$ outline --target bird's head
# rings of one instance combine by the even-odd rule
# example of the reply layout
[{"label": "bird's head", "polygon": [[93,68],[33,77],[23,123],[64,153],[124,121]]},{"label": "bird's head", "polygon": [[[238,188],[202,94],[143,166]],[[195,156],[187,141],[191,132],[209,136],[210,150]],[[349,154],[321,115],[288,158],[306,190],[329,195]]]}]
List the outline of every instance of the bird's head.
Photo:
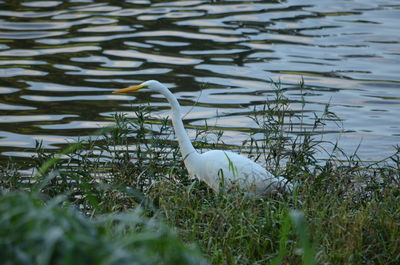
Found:
[{"label": "bird's head", "polygon": [[113,94],[117,94],[133,92],[143,88],[147,88],[149,90],[147,91],[160,92],[163,90],[165,90],[166,87],[159,82],[155,80],[149,80],[144,82],[139,85],[134,86],[130,86],[126,88],[120,89],[112,92]]}]

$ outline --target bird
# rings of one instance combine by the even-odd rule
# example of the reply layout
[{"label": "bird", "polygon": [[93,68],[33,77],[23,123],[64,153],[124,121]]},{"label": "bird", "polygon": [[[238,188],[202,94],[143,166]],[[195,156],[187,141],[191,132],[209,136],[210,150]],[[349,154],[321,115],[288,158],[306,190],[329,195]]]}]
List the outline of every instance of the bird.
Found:
[{"label": "bird", "polygon": [[178,101],[171,91],[164,85],[158,81],[154,80],[149,80],[140,84],[113,91],[112,94],[122,94],[137,91],[141,89],[162,94],[167,100],[171,107],[171,119],[184,164],[190,176],[206,183],[210,188],[216,192],[220,192],[223,190],[229,191],[235,188],[251,196],[260,196],[270,194],[288,194],[293,191],[293,186],[290,181],[283,177],[275,176],[257,163],[242,155],[226,150],[212,150],[202,153],[197,152],[193,146],[183,124],[180,105]]}]

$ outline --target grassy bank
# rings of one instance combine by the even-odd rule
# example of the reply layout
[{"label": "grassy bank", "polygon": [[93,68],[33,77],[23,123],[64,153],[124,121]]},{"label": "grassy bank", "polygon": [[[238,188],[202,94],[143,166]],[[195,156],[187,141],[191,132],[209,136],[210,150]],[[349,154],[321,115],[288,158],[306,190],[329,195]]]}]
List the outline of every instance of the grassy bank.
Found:
[{"label": "grassy bank", "polygon": [[[277,175],[283,176],[298,184],[291,196],[274,196],[252,199],[240,195],[240,190],[216,194],[202,183],[188,178],[168,121],[152,118],[147,108],[137,110],[136,119],[128,119],[122,115],[116,115],[116,127],[102,131],[98,137],[69,146],[60,154],[47,153],[38,142],[37,153],[30,165],[4,164],[1,169],[1,226],[8,228],[0,236],[0,255],[11,261],[11,256],[32,257],[42,250],[29,247],[39,243],[49,245],[49,251],[44,254],[51,265],[58,259],[68,264],[75,249],[88,254],[87,259],[99,262],[97,253],[105,253],[104,265],[114,258],[113,253],[124,253],[124,263],[155,264],[201,264],[205,262],[192,245],[197,245],[204,257],[214,264],[400,264],[400,209],[399,205],[400,157],[398,148],[391,157],[379,162],[362,162],[356,154],[346,155],[336,143],[325,143],[320,136],[328,122],[336,123],[340,120],[327,108],[306,122],[303,117],[290,112],[290,102],[279,90],[274,98],[263,107],[255,109],[249,116],[258,126],[240,148],[222,145],[223,134],[206,126],[197,129],[195,145],[198,150],[227,148],[247,154]],[[37,169],[32,176],[22,175],[18,169],[28,166]],[[50,233],[49,227],[56,227],[58,238]],[[23,242],[14,236],[22,231]],[[147,263],[144,257],[148,255],[155,258]],[[302,107],[306,102],[297,102]],[[63,251],[69,245],[68,252]]]}]

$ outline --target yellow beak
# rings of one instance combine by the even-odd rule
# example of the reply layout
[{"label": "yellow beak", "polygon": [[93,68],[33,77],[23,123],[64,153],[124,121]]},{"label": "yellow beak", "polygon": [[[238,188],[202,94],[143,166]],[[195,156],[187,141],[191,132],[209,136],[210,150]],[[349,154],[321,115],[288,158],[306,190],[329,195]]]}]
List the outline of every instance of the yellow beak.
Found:
[{"label": "yellow beak", "polygon": [[114,94],[118,94],[132,92],[136,91],[144,87],[147,87],[144,85],[139,85],[135,86],[132,86],[125,88],[117,90],[112,92]]}]

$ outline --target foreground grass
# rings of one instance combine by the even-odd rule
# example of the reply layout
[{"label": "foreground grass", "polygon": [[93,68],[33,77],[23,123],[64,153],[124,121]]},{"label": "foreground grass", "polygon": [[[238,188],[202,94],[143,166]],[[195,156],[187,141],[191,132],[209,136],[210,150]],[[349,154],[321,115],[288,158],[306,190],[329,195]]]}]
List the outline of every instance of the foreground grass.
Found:
[{"label": "foreground grass", "polygon": [[[116,116],[117,127],[102,133],[98,138],[70,146],[61,155],[49,154],[38,145],[33,167],[38,169],[34,176],[27,177],[19,174],[18,165],[8,164],[1,168],[1,188],[4,194],[0,202],[2,226],[6,225],[10,233],[2,233],[0,255],[20,255],[29,257],[42,251],[28,247],[38,242],[44,244],[53,238],[48,229],[56,223],[57,231],[64,231],[57,239],[45,256],[58,257],[66,264],[78,264],[68,260],[71,252],[59,253],[52,250],[62,251],[57,247],[69,245],[70,249],[81,248],[82,253],[89,253],[88,260],[97,261],[98,253],[126,253],[126,261],[163,264],[198,264],[204,262],[196,252],[182,244],[168,228],[157,230],[164,222],[177,230],[180,240],[188,244],[196,243],[208,260],[214,264],[400,264],[400,229],[399,184],[400,160],[398,148],[393,156],[378,163],[364,163],[354,154],[347,157],[334,143],[325,160],[316,159],[319,151],[326,150],[325,143],[315,137],[327,121],[337,121],[337,117],[327,109],[307,127],[295,126],[304,117],[296,117],[289,113],[289,100],[278,92],[273,102],[249,115],[260,127],[243,144],[242,150],[267,165],[268,169],[297,183],[297,188],[293,195],[285,197],[275,196],[256,199],[246,198],[236,191],[215,194],[202,183],[189,179],[184,169],[176,143],[171,141],[172,132],[167,120],[152,119],[147,109],[138,110],[136,119],[129,120],[122,116]],[[210,128],[199,128],[195,143],[198,149],[221,148],[221,133],[217,132],[210,144]],[[134,216],[124,214],[134,209],[144,209]],[[17,231],[23,231],[24,242],[15,238]],[[156,258],[148,261],[144,258],[149,253]],[[146,242],[150,237],[151,244],[141,244],[140,237]],[[122,224],[118,226],[120,213],[124,216]],[[72,205],[79,209],[79,213],[71,209]],[[140,239],[131,244],[131,237]],[[50,220],[34,217],[49,216]],[[52,260],[47,264],[63,263]],[[146,223],[154,224],[147,230]],[[183,259],[172,260],[175,255]],[[24,222],[34,224],[26,227]],[[84,235],[75,239],[73,235]]]},{"label": "foreground grass", "polygon": [[2,264],[87,264],[141,264],[145,265],[152,264],[207,264],[196,251],[182,244],[173,232],[157,220],[145,218],[139,208],[125,213],[98,216],[91,219],[84,216],[69,204],[61,204],[66,201],[61,197],[56,197],[45,202],[36,193],[18,192],[10,192],[0,196],[0,223],[1,227],[0,238],[0,255]]}]

